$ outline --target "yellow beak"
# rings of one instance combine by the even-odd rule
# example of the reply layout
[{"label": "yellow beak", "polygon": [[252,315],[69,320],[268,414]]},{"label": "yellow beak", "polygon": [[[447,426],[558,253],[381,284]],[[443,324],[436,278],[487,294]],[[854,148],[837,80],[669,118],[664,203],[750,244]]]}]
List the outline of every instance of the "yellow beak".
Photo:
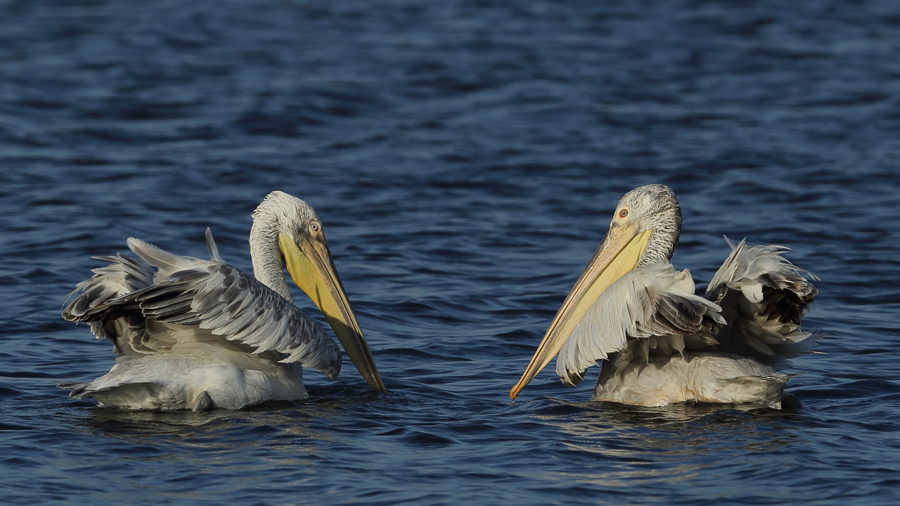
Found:
[{"label": "yellow beak", "polygon": [[323,235],[314,236],[304,235],[295,243],[288,235],[281,233],[279,237],[279,245],[285,260],[287,270],[295,284],[307,294],[324,315],[353,363],[372,388],[380,392],[386,391],[370,351],[346,295]]},{"label": "yellow beak", "polygon": [[645,249],[651,234],[650,230],[639,232],[636,225],[620,225],[611,227],[586,268],[582,273],[560,308],[520,380],[510,391],[510,397],[514,400],[529,382],[557,355],[566,341],[580,322],[589,308],[608,287],[626,273],[634,269]]}]

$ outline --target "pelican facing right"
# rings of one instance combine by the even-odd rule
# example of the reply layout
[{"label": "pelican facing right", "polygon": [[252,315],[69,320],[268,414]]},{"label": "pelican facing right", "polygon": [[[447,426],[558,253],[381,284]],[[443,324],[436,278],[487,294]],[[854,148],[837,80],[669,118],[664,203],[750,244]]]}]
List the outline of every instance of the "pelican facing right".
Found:
[{"label": "pelican facing right", "polygon": [[728,241],[733,250],[711,280],[704,298],[694,294],[695,285],[688,270],[678,271],[669,263],[680,236],[682,219],[678,199],[669,187],[655,183],[629,191],[618,203],[607,234],[555,316],[519,382],[509,391],[512,399],[558,354],[556,371],[562,382],[570,387],[579,384],[588,368],[603,360],[592,400],[658,407],[681,402],[725,403],[752,403],[780,410],[788,375],[778,373],[760,358],[777,354],[784,345],[802,341],[811,334],[800,329],[801,319],[817,293],[811,273],[792,264],[781,255],[788,249],[778,245],[748,246],[742,241],[736,245]]},{"label": "pelican facing right", "polygon": [[178,410],[241,409],[269,401],[295,401],[309,397],[303,382],[303,367],[317,368],[333,379],[339,374],[343,362],[338,347],[321,326],[295,306],[285,278],[284,269],[321,311],[356,368],[374,390],[385,393],[385,387],[344,290],[326,242],[321,221],[309,203],[276,190],[267,195],[254,212],[249,242],[255,279],[224,262],[208,228],[206,239],[211,260],[176,255],[133,237],[127,243],[136,256],[97,257],[110,263],[94,271],[94,276],[78,284],[62,314],[67,321],[88,322],[97,338],[112,341],[117,358],[110,372],[92,382],[67,384],[74,398],[94,397],[100,405],[131,409]]}]

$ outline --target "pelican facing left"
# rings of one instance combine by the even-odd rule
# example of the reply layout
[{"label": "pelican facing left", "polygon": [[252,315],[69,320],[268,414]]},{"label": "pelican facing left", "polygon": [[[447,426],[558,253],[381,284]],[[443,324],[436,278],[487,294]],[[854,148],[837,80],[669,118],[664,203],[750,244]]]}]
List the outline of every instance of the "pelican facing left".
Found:
[{"label": "pelican facing left", "polygon": [[587,369],[600,361],[604,361],[592,400],[660,407],[678,402],[745,403],[781,408],[787,375],[777,373],[763,358],[774,355],[786,345],[802,341],[810,335],[799,328],[803,314],[818,292],[807,278],[816,279],[781,256],[788,249],[773,245],[748,247],[743,240],[736,245],[713,277],[703,298],[694,294],[694,283],[688,270],[678,271],[669,263],[679,239],[682,219],[678,199],[669,187],[657,184],[640,187],[625,194],[618,204],[606,236],[557,313],[523,375],[510,393],[512,399],[558,354],[556,371],[563,383],[573,387],[582,380]]},{"label": "pelican facing left", "polygon": [[302,367],[317,368],[332,380],[340,373],[342,358],[336,343],[323,328],[294,305],[283,269],[320,309],[357,369],[374,390],[385,393],[385,388],[336,270],[317,213],[307,203],[283,192],[274,191],[254,210],[249,242],[255,279],[222,261],[209,228],[206,237],[211,261],[175,255],[133,237],[126,242],[137,258],[121,255],[97,258],[111,263],[94,271],[94,276],[78,284],[62,314],[66,321],[88,322],[95,336],[112,341],[117,358],[111,371],[90,383],[70,384],[72,398],[94,397],[101,406],[115,406],[127,409],[177,410],[240,409],[268,401],[290,401],[308,398],[302,376]]}]

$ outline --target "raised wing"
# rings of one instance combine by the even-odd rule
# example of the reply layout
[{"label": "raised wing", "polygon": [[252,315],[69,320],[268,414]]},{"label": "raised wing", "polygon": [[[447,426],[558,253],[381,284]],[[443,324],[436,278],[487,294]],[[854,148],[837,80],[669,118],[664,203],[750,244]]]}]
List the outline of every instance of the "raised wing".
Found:
[{"label": "raised wing", "polygon": [[[693,294],[694,284],[688,270],[676,271],[669,263],[633,270],[624,275],[603,292],[590,308],[563,346],[557,358],[557,373],[564,384],[571,386],[577,385],[583,378],[585,371],[599,360],[607,359],[610,354],[626,350],[631,340],[648,340],[647,345],[669,347],[676,353],[685,348],[685,338],[701,332],[705,324],[715,326],[725,323],[718,313],[721,308],[715,303]],[[713,339],[696,336],[705,344],[715,344]],[[644,345],[638,353],[645,355],[649,352]]]},{"label": "raised wing", "polygon": [[[67,320],[76,322],[84,320],[84,316],[118,297],[148,287],[153,283],[154,268],[142,260],[118,254],[114,256],[100,256],[95,259],[111,262],[107,265],[93,270],[94,276],[79,283],[76,288],[66,299],[68,303],[63,311],[63,317]],[[112,322],[90,321],[91,332],[99,339],[108,339],[114,343],[118,351],[122,352],[117,341],[118,332]]]},{"label": "raised wing", "polygon": [[[248,346],[257,354],[273,351],[284,355],[280,362],[298,362],[301,366],[319,369],[332,378],[336,377],[341,368],[341,355],[337,345],[316,322],[297,308],[293,303],[239,270],[224,263],[174,255],[137,239],[128,239],[129,247],[147,263],[158,268],[154,282],[150,285],[95,305],[77,314],[64,310],[64,317],[73,321],[108,322],[120,321],[139,327],[134,333],[138,342],[133,345],[136,351],[153,352],[170,350],[177,342],[223,340]],[[169,326],[188,327],[187,331]],[[217,256],[211,248],[212,257]]]},{"label": "raised wing", "polygon": [[727,324],[714,336],[724,345],[738,345],[742,343],[765,355],[775,355],[772,348],[806,339],[811,334],[800,329],[803,315],[818,293],[810,281],[819,279],[807,271],[795,266],[781,255],[790,249],[777,245],[746,246],[745,239],[736,245],[726,238],[732,252],[715,274],[706,290],[706,298],[720,305]]},{"label": "raised wing", "polygon": [[[132,258],[119,253],[115,256],[99,256],[94,259],[111,262],[107,265],[93,270],[94,276],[77,284],[76,289],[68,295],[63,313],[64,319],[75,322],[85,321],[85,315],[98,312],[112,300],[123,295],[149,287],[153,282],[156,272],[155,268],[141,258]],[[116,345],[117,352],[127,354],[156,352],[152,348],[148,348],[140,343],[146,342],[146,326],[143,321],[143,317],[127,318],[119,320],[90,321],[91,330],[98,339],[108,339]],[[206,236],[207,246],[212,260],[221,261],[211,230],[207,227]]]}]

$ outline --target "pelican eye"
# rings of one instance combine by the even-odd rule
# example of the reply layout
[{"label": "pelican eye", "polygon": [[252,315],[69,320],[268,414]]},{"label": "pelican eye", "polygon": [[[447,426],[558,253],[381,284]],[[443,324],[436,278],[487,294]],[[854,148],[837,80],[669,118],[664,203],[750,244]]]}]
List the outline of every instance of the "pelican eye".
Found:
[{"label": "pelican eye", "polygon": [[624,218],[628,216],[628,210],[626,209],[622,209],[619,213],[619,217]]},{"label": "pelican eye", "polygon": [[314,222],[309,225],[311,232],[315,233],[319,232],[320,228],[320,226],[318,223]]}]

